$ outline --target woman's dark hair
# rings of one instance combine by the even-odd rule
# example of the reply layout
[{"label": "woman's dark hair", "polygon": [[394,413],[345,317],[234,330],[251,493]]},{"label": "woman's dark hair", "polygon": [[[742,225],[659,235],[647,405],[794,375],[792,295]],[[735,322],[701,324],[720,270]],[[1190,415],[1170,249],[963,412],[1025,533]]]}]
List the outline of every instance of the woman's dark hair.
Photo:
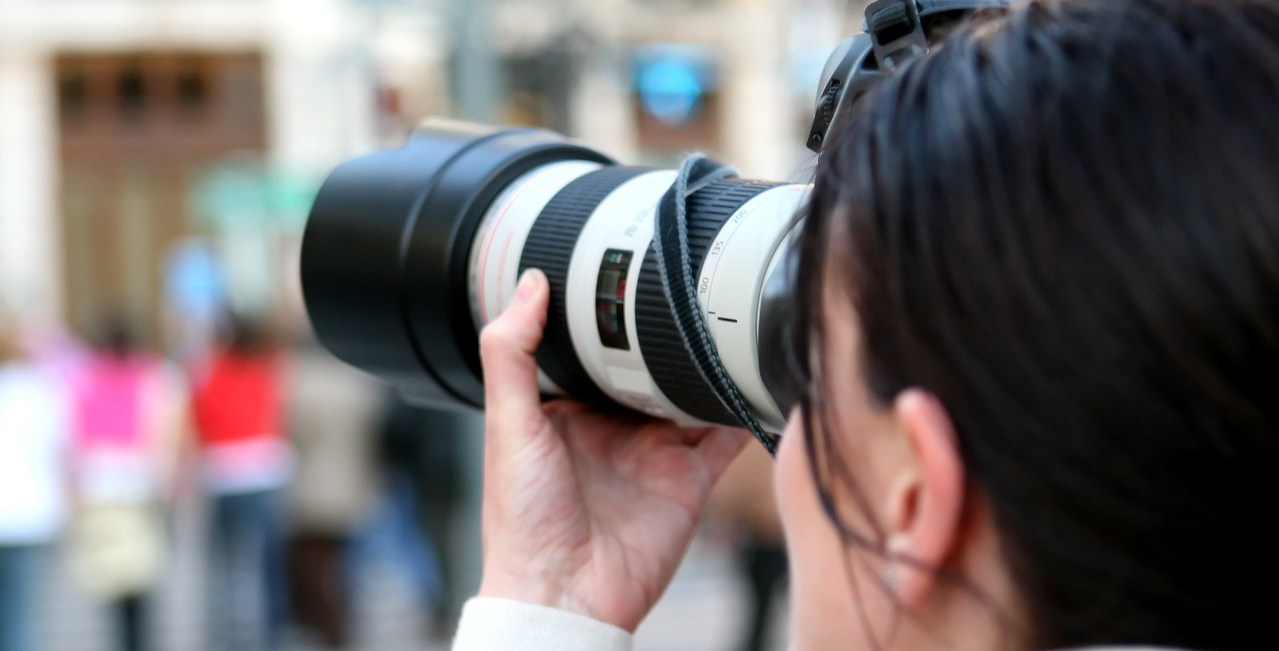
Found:
[{"label": "woman's dark hair", "polygon": [[[836,486],[854,490],[852,474],[832,452],[839,430],[821,403],[831,362],[811,353],[837,324],[825,310],[822,281],[836,278],[859,318],[861,371],[875,399],[886,405],[904,388],[918,385],[939,397],[956,425],[970,489],[989,503],[1026,619],[1025,644],[1034,648],[1133,643],[1209,649],[1273,649],[1272,588],[1279,584],[1279,556],[1262,529],[1275,510],[1279,464],[1279,4],[1271,0],[1075,0],[1034,2],[964,29],[878,87],[836,137],[821,160],[798,272],[807,325],[798,343],[811,380],[805,411],[811,462],[828,509]],[[873,547],[881,533],[850,536]]]}]

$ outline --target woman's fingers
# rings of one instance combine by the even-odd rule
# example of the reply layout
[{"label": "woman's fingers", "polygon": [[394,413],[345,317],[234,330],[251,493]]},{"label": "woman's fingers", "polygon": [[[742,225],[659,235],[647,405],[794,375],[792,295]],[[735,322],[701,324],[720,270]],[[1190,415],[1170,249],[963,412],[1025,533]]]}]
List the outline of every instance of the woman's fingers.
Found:
[{"label": "woman's fingers", "polygon": [[480,347],[484,377],[485,399],[489,422],[503,424],[499,429],[506,429],[535,422],[542,417],[540,395],[537,380],[537,367],[534,354],[543,336],[549,299],[549,282],[541,270],[531,269],[523,273],[511,302],[501,315],[483,329],[480,336]]},{"label": "woman's fingers", "polygon": [[[531,424],[541,422],[548,416],[543,409],[537,381],[537,365],[534,355],[544,333],[549,299],[549,282],[541,271],[532,268],[522,276],[512,300],[502,314],[483,329],[480,336],[489,438],[505,439],[508,434],[524,431]],[[751,439],[745,430],[723,427],[714,427],[702,431],[686,430],[683,436],[685,444],[697,450],[715,480]]]}]

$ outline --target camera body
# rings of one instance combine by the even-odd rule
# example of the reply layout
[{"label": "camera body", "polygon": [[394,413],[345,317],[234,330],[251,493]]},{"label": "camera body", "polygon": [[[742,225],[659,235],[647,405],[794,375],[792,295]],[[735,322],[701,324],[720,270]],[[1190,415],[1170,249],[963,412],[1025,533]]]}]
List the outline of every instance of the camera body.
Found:
[{"label": "camera body", "polygon": [[[521,271],[534,266],[546,272],[552,287],[547,329],[537,355],[542,392],[602,403],[614,403],[685,424],[718,423],[749,427],[767,444],[796,400],[782,349],[793,315],[791,241],[801,227],[809,188],[803,184],[738,179],[726,168],[705,159],[690,159],[679,171],[620,166],[605,155],[546,130],[508,129],[431,119],[416,129],[405,146],[349,160],[334,170],[319,191],[304,233],[300,270],[306,303],[317,337],[337,356],[390,382],[410,401],[444,407],[483,408],[483,391],[477,332],[507,305]],[[936,36],[977,9],[1005,6],[1007,0],[880,0],[867,7],[866,32],[842,41],[827,61],[807,145],[820,153],[833,126],[876,82],[927,49]]]}]

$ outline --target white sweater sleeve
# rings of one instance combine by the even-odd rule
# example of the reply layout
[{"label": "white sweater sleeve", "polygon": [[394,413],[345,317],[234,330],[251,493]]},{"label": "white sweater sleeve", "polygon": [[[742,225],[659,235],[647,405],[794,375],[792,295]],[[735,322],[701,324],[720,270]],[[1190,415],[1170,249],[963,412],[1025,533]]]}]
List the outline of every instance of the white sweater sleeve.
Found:
[{"label": "white sweater sleeve", "polygon": [[634,637],[623,629],[586,616],[548,607],[497,598],[473,597],[465,605],[451,651],[631,651]]}]

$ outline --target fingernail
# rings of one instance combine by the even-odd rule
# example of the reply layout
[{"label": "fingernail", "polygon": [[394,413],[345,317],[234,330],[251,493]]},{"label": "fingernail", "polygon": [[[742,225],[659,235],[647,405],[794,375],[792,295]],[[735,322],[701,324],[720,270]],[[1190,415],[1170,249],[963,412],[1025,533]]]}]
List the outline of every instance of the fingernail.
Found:
[{"label": "fingernail", "polygon": [[535,269],[530,268],[526,270],[521,274],[516,290],[514,298],[518,301],[526,301],[532,294],[536,285],[536,281],[534,277],[536,273]]}]

